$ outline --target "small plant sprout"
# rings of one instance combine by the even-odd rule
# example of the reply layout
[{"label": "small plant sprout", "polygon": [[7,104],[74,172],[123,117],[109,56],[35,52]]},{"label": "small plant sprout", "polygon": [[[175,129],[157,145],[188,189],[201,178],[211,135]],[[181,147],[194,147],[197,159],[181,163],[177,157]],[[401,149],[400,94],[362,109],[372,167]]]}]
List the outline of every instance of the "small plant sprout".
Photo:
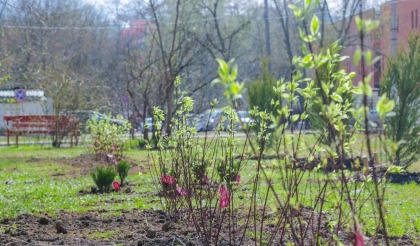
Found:
[{"label": "small plant sprout", "polygon": [[120,180],[121,184],[121,186],[123,186],[125,185],[124,182],[126,178],[128,175],[128,173],[131,168],[131,166],[126,162],[128,161],[124,159],[120,161],[119,161],[116,167]]},{"label": "small plant sprout", "polygon": [[111,166],[105,168],[101,166],[96,166],[96,172],[91,172],[91,175],[94,182],[98,188],[100,192],[102,192],[108,190],[112,184],[116,176],[117,176],[117,172],[115,172],[113,167]]}]

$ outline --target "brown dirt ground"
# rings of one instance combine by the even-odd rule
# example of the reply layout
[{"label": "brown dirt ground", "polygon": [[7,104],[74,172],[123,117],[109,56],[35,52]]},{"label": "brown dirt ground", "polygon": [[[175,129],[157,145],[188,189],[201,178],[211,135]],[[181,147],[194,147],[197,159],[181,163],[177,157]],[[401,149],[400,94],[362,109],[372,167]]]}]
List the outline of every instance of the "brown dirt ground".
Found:
[{"label": "brown dirt ground", "polygon": [[[113,245],[117,244],[124,245],[204,245],[193,228],[180,222],[171,221],[169,216],[164,212],[159,210],[153,211],[141,211],[134,209],[130,211],[122,210],[118,213],[108,213],[113,211],[102,210],[96,211],[90,211],[81,213],[61,211],[58,218],[54,217],[28,214],[24,214],[12,219],[3,219],[0,223],[3,231],[0,234],[0,245],[16,246],[21,245]],[[405,235],[401,237],[391,237],[391,245],[416,245],[410,235]],[[365,237],[365,245],[383,245],[383,238],[380,234],[377,239],[378,244],[374,244],[372,237]],[[252,238],[246,237],[241,245],[256,245]],[[344,245],[352,245],[347,236],[343,233],[340,237]],[[275,225],[270,223],[266,228],[264,233],[268,233]],[[314,245],[309,238],[305,241],[305,245]],[[227,241],[221,241],[220,245],[227,245]],[[304,218],[306,212],[302,211]]]},{"label": "brown dirt ground", "polygon": [[[82,213],[61,212],[60,218],[53,218],[47,215],[43,216],[24,214],[12,219],[4,219],[0,224],[5,228],[4,232],[0,234],[0,245],[99,245],[113,245],[117,244],[128,245],[176,245],[181,242],[185,245],[201,245],[193,228],[187,227],[174,222],[169,223],[169,219],[163,211],[144,211],[140,212],[135,209],[131,211],[122,210],[120,216],[106,214],[106,210],[93,211]],[[59,233],[57,229],[58,222],[65,229],[66,233]],[[12,227],[16,224],[16,228]]]},{"label": "brown dirt ground", "polygon": [[[71,171],[66,173],[61,173],[61,172],[50,175],[53,176],[65,176],[63,175],[69,176],[76,177],[89,175],[91,171],[95,171],[95,166],[100,165],[104,165],[106,166],[111,164],[102,159],[98,158],[91,154],[84,154],[75,157],[71,157],[56,159],[55,160],[54,164],[61,165],[72,166]],[[125,156],[124,159],[126,159],[128,163],[132,163],[133,165],[129,172],[129,175],[136,174],[140,172],[144,173],[150,171],[146,166],[137,164],[137,161],[129,157]]]}]

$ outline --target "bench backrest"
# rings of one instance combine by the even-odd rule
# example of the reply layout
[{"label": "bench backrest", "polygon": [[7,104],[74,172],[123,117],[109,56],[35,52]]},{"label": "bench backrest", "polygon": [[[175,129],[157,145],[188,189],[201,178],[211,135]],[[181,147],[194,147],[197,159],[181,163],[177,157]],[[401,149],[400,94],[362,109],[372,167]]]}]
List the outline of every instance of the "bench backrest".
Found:
[{"label": "bench backrest", "polygon": [[55,129],[66,130],[79,129],[79,120],[75,116],[71,115],[20,115],[18,116],[4,116],[3,119],[7,122],[7,126],[9,129],[9,121],[12,122],[11,127],[17,130],[21,130],[23,131],[31,129],[32,130],[51,130]]}]

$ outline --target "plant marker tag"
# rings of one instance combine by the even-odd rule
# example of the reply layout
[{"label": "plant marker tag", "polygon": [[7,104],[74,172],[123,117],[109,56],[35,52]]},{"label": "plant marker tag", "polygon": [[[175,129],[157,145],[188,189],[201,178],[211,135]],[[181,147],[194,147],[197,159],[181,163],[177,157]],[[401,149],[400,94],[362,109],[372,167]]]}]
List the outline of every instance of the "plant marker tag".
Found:
[{"label": "plant marker tag", "polygon": [[229,196],[227,191],[225,187],[222,187],[219,191],[220,197],[220,201],[219,199],[221,208],[222,209],[229,206]]},{"label": "plant marker tag", "polygon": [[236,186],[238,186],[240,181],[240,175],[237,175],[236,180],[235,178],[236,184]]},{"label": "plant marker tag", "polygon": [[356,233],[356,239],[355,246],[365,246],[363,236],[358,230]]},{"label": "plant marker tag", "polygon": [[114,181],[113,184],[115,190],[117,191],[121,190],[119,183],[116,181]]},{"label": "plant marker tag", "polygon": [[176,189],[179,194],[182,195],[186,195],[186,191],[181,188],[182,187],[177,187],[177,189]]}]

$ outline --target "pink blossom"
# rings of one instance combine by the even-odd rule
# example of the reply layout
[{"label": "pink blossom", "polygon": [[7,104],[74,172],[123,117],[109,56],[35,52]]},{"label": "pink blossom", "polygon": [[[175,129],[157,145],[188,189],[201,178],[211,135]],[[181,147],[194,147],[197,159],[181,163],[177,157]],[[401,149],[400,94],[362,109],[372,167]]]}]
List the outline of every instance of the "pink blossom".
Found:
[{"label": "pink blossom", "polygon": [[179,194],[182,195],[186,195],[186,191],[181,188],[182,187],[177,187],[177,189],[176,189]]},{"label": "pink blossom", "polygon": [[240,181],[240,175],[237,175],[235,180],[236,182],[236,186],[238,186]]},{"label": "pink blossom", "polygon": [[204,182],[207,183],[211,180],[206,176],[204,176],[203,179]]},{"label": "pink blossom", "polygon": [[117,161],[118,160],[114,159],[114,164],[117,165]]},{"label": "pink blossom", "polygon": [[119,183],[116,181],[114,181],[113,184],[114,188],[116,191],[121,190]]},{"label": "pink blossom", "polygon": [[113,144],[114,151],[116,151],[116,144]]},{"label": "pink blossom", "polygon": [[356,239],[355,246],[365,246],[363,236],[358,230],[356,233]]},{"label": "pink blossom", "polygon": [[225,187],[222,187],[219,191],[220,197],[219,202],[220,200],[220,205],[222,209],[229,206],[229,195]]},{"label": "pink blossom", "polygon": [[167,174],[163,175],[162,176],[162,182],[165,183],[169,184],[170,185],[174,185],[175,183],[175,178],[169,175],[165,175]]},{"label": "pink blossom", "polygon": [[109,154],[106,155],[110,158],[113,158],[113,155]]}]

